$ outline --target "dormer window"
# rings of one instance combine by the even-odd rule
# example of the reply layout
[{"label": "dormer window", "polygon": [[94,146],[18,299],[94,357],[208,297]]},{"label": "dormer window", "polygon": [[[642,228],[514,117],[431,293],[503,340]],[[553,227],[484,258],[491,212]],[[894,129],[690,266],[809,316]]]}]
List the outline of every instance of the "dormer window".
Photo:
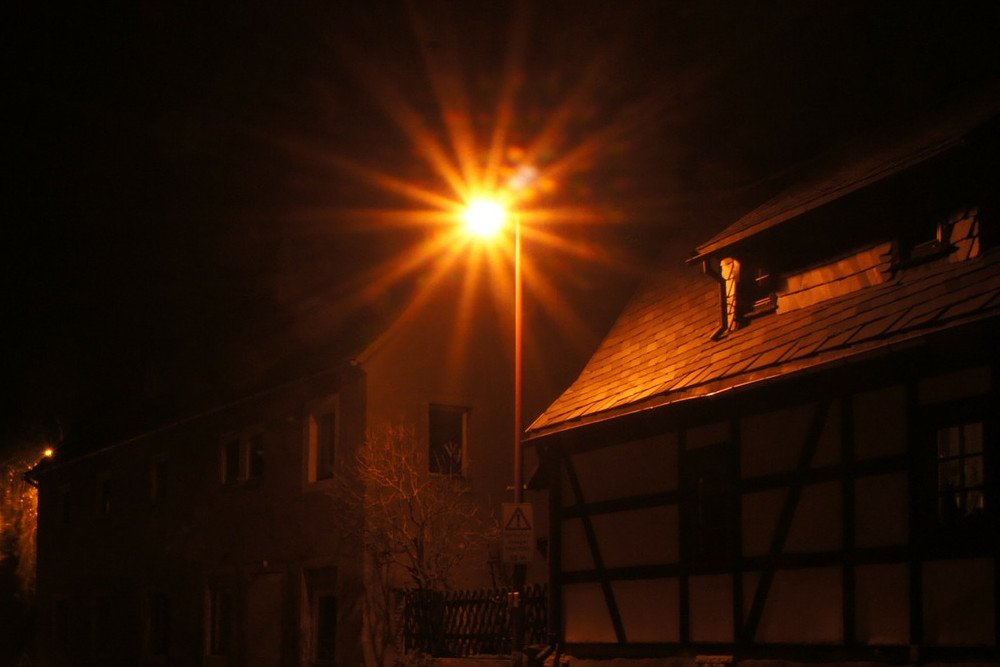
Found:
[{"label": "dormer window", "polygon": [[951,248],[949,255],[949,261],[954,262],[967,260],[979,256],[981,251],[979,214],[977,209],[973,209],[955,216],[947,223],[939,227],[938,237],[947,241]]},{"label": "dormer window", "polygon": [[945,222],[940,223],[935,227],[934,237],[901,248],[894,269],[904,269],[947,257],[949,262],[960,262],[979,256],[981,251],[980,220],[978,210],[974,208],[960,211]]},{"label": "dormer window", "polygon": [[891,274],[893,253],[893,243],[883,243],[795,273],[786,274],[782,288],[777,291],[777,304],[779,312],[786,312],[808,306],[824,300],[844,295],[858,290],[885,282]]}]

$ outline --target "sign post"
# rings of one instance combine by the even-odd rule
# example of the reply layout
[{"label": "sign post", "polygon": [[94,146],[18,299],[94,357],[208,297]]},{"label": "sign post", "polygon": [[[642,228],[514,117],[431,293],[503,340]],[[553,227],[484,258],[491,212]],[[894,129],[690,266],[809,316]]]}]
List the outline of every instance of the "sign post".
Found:
[{"label": "sign post", "polygon": [[503,503],[501,514],[502,538],[502,558],[503,562],[516,565],[530,563],[533,558],[535,541],[533,508],[531,503]]}]

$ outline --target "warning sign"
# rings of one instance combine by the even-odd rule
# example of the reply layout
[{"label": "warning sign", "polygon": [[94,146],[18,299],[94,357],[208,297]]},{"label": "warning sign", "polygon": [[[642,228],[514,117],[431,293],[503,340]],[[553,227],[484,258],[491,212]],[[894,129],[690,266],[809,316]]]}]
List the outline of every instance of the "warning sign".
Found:
[{"label": "warning sign", "polygon": [[533,508],[530,503],[503,503],[501,514],[502,536],[502,555],[504,563],[521,564],[530,562],[533,558],[535,542]]}]

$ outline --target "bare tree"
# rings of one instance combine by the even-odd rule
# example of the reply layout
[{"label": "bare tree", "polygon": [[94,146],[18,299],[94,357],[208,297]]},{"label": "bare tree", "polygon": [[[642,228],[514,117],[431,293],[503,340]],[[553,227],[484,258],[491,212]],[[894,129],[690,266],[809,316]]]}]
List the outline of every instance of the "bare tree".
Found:
[{"label": "bare tree", "polygon": [[36,528],[37,524],[37,490],[26,481],[24,476],[38,459],[33,447],[29,453],[22,449],[11,454],[0,463],[0,560],[12,565],[17,577],[20,593],[30,597],[34,592]]},{"label": "bare tree", "polygon": [[363,607],[362,612],[366,633],[375,664],[384,665],[391,661],[399,611],[399,590],[404,588],[424,591],[447,590],[457,568],[469,553],[484,553],[487,542],[496,536],[496,528],[483,514],[470,493],[469,483],[459,475],[430,473],[427,448],[410,427],[393,423],[370,431],[352,466],[345,471],[337,486],[338,492],[349,506],[347,514],[354,517],[353,531],[360,539],[366,557]]},{"label": "bare tree", "polygon": [[0,460],[0,664],[23,664],[30,659],[30,631],[35,589],[36,535],[37,523],[37,491],[23,476],[38,461],[37,446],[21,444]]}]

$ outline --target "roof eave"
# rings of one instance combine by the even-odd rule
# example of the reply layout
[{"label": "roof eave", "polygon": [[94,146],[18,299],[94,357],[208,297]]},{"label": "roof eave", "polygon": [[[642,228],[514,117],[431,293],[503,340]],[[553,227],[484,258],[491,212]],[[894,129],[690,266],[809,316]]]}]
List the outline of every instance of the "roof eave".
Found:
[{"label": "roof eave", "polygon": [[921,149],[900,160],[879,167],[864,177],[830,190],[819,188],[820,194],[799,204],[768,217],[744,229],[697,247],[693,256],[686,260],[689,264],[700,262],[743,241],[748,238],[831,203],[935,157],[965,142],[964,136],[951,138]]}]

